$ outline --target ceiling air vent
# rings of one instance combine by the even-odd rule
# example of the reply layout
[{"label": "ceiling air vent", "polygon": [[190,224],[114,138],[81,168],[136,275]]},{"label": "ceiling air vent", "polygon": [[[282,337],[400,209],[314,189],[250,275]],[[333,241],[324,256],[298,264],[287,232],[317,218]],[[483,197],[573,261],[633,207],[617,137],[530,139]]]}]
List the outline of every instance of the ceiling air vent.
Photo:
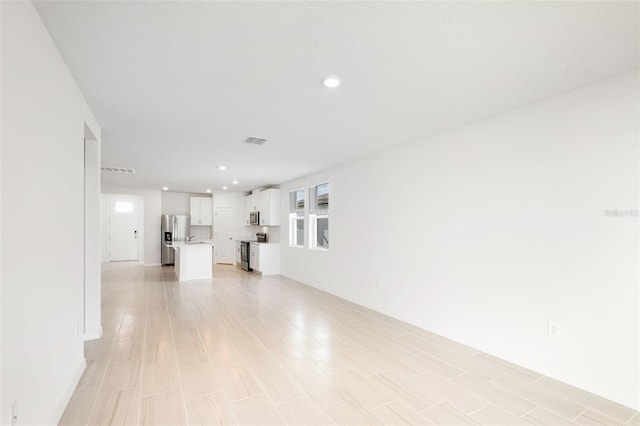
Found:
[{"label": "ceiling air vent", "polygon": [[112,173],[127,174],[135,174],[135,170],[130,168],[109,167],[101,167],[101,171],[106,172]]},{"label": "ceiling air vent", "polygon": [[262,145],[265,141],[266,143],[266,139],[262,138],[253,137],[249,137],[243,142],[250,144]]}]

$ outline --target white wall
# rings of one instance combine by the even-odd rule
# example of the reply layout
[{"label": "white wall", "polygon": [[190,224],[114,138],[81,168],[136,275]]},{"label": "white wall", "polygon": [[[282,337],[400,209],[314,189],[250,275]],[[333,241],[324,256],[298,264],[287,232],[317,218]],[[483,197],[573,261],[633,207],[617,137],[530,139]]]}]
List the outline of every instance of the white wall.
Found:
[{"label": "white wall", "polygon": [[[330,250],[325,252],[288,248],[288,226],[282,225],[282,273],[293,278],[632,407],[639,407],[638,217],[605,217],[604,209],[638,209],[638,75],[626,75],[498,115],[407,145],[281,185],[282,193],[282,222],[286,224],[289,190],[329,181],[331,185]],[[549,318],[559,324],[559,337],[552,339],[546,336]],[[376,290],[376,280],[381,280],[381,288]]]},{"label": "white wall", "polygon": [[[103,204],[105,201],[105,194],[115,194],[134,195],[142,198],[144,206],[144,253],[143,257],[145,266],[159,266],[161,263],[161,234],[160,230],[161,222],[161,190],[152,190],[125,188],[103,185],[102,189],[103,197]],[[105,208],[103,208],[103,216],[105,213]],[[104,243],[103,245],[103,254],[104,252]]]},{"label": "white wall", "polygon": [[98,339],[102,334],[101,319],[101,274],[100,270],[101,258],[101,237],[100,230],[101,226],[100,195],[101,180],[100,169],[100,143],[90,131],[85,127],[85,152],[84,159],[85,169],[84,182],[85,212],[84,216],[85,222],[85,242],[84,246],[85,266],[84,275],[85,279],[84,300],[85,305],[84,330],[84,340]]},{"label": "white wall", "polygon": [[[163,191],[162,194],[162,214],[185,215],[190,215],[190,196],[205,197],[209,197],[212,195],[205,194],[187,193]],[[195,226],[191,225],[191,234],[197,239],[208,239],[212,238],[212,226]]]},{"label": "white wall", "polygon": [[1,119],[1,230],[0,245],[2,254],[1,287],[2,312],[0,384],[1,388],[0,417],[5,424],[9,417],[8,409],[12,401],[18,402],[18,424],[28,425],[57,423],[84,367],[82,328],[84,305],[84,122],[99,139],[100,130],[59,53],[55,47],[31,2],[0,2],[2,38],[0,52],[2,96]]},{"label": "white wall", "polygon": [[[4,230],[2,212],[4,208],[3,198],[3,193],[5,181],[3,178],[4,174],[2,170],[3,166],[3,158],[2,154],[6,131],[6,126],[0,125],[0,402],[1,406],[5,406],[6,400],[2,397],[4,385],[2,378],[3,368],[4,362],[2,349],[3,345],[2,334],[4,330],[4,315],[3,308],[4,304],[3,280],[3,273],[2,264],[3,260],[2,253],[2,237]],[[4,112],[5,106],[2,86],[6,80],[2,77],[4,70],[1,66],[2,57],[0,56],[0,124],[5,120]],[[6,35],[0,26],[0,55],[4,45],[3,38]],[[1,26],[4,21],[3,9],[0,5],[0,24]],[[0,408],[0,419],[6,419],[7,412]]]},{"label": "white wall", "polygon": [[178,192],[162,192],[161,196],[162,198],[162,214],[185,215],[189,215],[190,206],[189,201],[189,197],[193,195],[202,196],[199,194],[194,194]]},{"label": "white wall", "polygon": [[110,194],[101,194],[101,217],[100,221],[101,225],[101,262],[109,262],[109,198]]}]

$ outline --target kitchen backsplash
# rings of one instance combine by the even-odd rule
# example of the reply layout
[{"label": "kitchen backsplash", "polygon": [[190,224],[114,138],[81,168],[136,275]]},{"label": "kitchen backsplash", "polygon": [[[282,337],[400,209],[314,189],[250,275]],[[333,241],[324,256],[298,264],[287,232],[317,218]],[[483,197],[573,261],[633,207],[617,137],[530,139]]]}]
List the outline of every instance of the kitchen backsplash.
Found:
[{"label": "kitchen backsplash", "polygon": [[[267,233],[268,237],[268,242],[271,243],[276,243],[280,242],[280,227],[278,226],[270,226],[268,227],[261,227],[261,230],[258,232],[263,232]],[[255,227],[256,229],[259,227]]]},{"label": "kitchen backsplash", "polygon": [[256,240],[256,233],[258,232],[267,233],[267,241],[270,243],[279,243],[280,239],[280,227],[268,226],[259,227],[259,226],[244,227],[247,232],[242,235],[237,236],[237,240]]},{"label": "kitchen backsplash", "polygon": [[208,226],[191,226],[191,228],[190,235],[194,236],[194,238],[199,240],[206,239],[210,239],[212,238],[211,231],[212,227]]}]

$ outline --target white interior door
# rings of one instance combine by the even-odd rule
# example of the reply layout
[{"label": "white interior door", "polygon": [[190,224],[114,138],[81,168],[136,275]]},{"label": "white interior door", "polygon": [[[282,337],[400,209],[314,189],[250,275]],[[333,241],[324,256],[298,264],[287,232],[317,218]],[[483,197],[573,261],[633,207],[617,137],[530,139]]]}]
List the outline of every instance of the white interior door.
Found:
[{"label": "white interior door", "polygon": [[234,251],[235,245],[233,239],[233,207],[216,207],[214,214],[214,241],[215,263],[221,263],[234,264]]},{"label": "white interior door", "polygon": [[138,229],[138,212],[137,199],[132,197],[114,197],[110,198],[109,223],[109,258],[111,261],[134,260],[138,260],[138,238],[140,233]]}]

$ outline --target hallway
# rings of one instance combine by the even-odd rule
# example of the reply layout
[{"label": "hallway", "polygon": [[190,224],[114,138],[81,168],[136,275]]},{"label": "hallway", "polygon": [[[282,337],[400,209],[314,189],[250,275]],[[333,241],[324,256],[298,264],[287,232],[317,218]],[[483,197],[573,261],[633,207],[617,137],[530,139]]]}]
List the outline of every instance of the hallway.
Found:
[{"label": "hallway", "polygon": [[634,411],[449,340],[353,304],[281,276],[261,277],[231,266],[215,265],[214,279],[177,284],[171,267],[144,267],[132,262],[103,264],[103,338],[86,343],[87,368],[61,420],[62,425],[90,425],[333,424],[425,424],[429,425],[506,424],[640,424],[640,417]]}]

